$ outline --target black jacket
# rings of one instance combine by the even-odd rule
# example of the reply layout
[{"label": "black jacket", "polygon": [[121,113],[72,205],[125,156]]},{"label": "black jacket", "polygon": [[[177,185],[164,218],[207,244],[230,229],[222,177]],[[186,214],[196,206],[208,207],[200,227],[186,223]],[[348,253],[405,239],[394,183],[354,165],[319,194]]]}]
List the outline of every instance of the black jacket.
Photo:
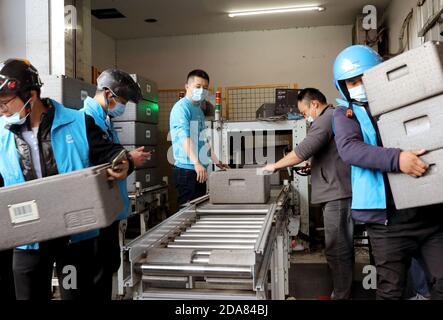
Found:
[{"label": "black jacket", "polygon": [[[86,125],[87,137],[89,145],[89,156],[90,164],[94,166],[109,163],[124,149],[122,145],[113,143],[107,137],[97,125],[92,117],[85,115],[86,119]],[[44,105],[48,107],[48,111],[42,114],[38,135],[39,148],[42,173],[43,178],[59,174],[52,148],[51,139],[51,130],[55,114],[55,110],[52,106],[49,99],[42,100]],[[21,168],[26,181],[37,179],[32,160],[30,147],[23,138],[20,126],[11,126],[10,131],[14,133],[17,147],[20,158]],[[132,173],[134,169],[134,165],[132,160],[129,156],[129,170],[128,174]],[[26,125],[30,125],[28,120]]]}]

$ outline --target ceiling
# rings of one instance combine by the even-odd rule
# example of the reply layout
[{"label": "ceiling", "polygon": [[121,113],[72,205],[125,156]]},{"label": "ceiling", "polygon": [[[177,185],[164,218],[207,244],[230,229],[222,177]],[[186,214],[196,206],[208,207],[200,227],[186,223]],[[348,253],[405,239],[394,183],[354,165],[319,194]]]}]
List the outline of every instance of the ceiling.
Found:
[{"label": "ceiling", "polygon": [[[280,29],[288,28],[333,25],[347,25],[352,24],[356,15],[361,12],[363,7],[368,4],[368,0],[243,0],[110,0],[92,0],[92,9],[99,9],[116,8],[127,18],[108,20],[99,20],[93,16],[93,23],[94,27],[115,39],[129,39],[138,38],[226,32]],[[232,11],[256,9],[265,9],[271,7],[286,7],[300,5],[322,5],[327,9],[323,12],[309,12],[287,13],[264,16],[256,16],[229,18],[227,12]],[[380,14],[392,0],[371,0],[371,4],[376,5]],[[155,18],[159,22],[153,24],[149,24],[143,21],[149,18]]]}]

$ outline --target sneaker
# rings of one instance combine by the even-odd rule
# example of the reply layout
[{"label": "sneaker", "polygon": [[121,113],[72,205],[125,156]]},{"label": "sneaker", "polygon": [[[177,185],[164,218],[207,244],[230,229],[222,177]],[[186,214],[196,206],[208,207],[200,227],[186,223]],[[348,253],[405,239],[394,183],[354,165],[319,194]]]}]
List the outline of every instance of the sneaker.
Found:
[{"label": "sneaker", "polygon": [[422,295],[417,293],[416,296],[413,297],[408,299],[409,300],[430,300],[430,297],[426,297]]}]

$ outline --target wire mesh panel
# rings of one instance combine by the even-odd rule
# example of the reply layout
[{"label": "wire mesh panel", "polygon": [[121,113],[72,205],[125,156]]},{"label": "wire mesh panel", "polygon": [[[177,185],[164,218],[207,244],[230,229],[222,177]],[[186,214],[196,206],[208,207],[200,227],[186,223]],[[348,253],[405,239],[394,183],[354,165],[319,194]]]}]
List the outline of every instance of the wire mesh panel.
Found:
[{"label": "wire mesh panel", "polygon": [[227,119],[233,121],[233,120],[238,121],[251,120],[256,119],[256,112],[264,103],[275,103],[275,88],[288,88],[291,86],[287,85],[256,86],[246,87],[236,87],[226,88],[226,115]]},{"label": "wire mesh panel", "polygon": [[175,104],[179,99],[179,93],[185,91],[182,89],[172,89],[168,90],[159,90],[159,130],[162,132],[169,132],[169,119],[170,113],[172,109]]}]

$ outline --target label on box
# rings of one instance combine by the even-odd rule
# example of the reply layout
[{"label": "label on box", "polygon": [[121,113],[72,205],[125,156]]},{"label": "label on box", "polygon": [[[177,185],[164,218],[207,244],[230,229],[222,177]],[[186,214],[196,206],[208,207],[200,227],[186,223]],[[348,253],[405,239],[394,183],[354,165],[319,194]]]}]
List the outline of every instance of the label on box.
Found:
[{"label": "label on box", "polygon": [[151,138],[151,134],[150,130],[146,130],[146,137],[147,139]]},{"label": "label on box", "polygon": [[34,221],[39,220],[39,216],[38,207],[36,201],[28,201],[30,202],[25,202],[17,204],[11,205],[9,207],[9,211],[12,224],[19,224]]},{"label": "label on box", "polygon": [[146,85],[146,89],[147,93],[151,93],[151,89],[152,90],[150,85]]},{"label": "label on box", "polygon": [[151,179],[150,178],[150,174],[146,174],[145,179],[147,183],[149,183]]},{"label": "label on box", "polygon": [[147,108],[146,111],[147,116],[151,116],[151,112],[152,113],[150,108]]}]

